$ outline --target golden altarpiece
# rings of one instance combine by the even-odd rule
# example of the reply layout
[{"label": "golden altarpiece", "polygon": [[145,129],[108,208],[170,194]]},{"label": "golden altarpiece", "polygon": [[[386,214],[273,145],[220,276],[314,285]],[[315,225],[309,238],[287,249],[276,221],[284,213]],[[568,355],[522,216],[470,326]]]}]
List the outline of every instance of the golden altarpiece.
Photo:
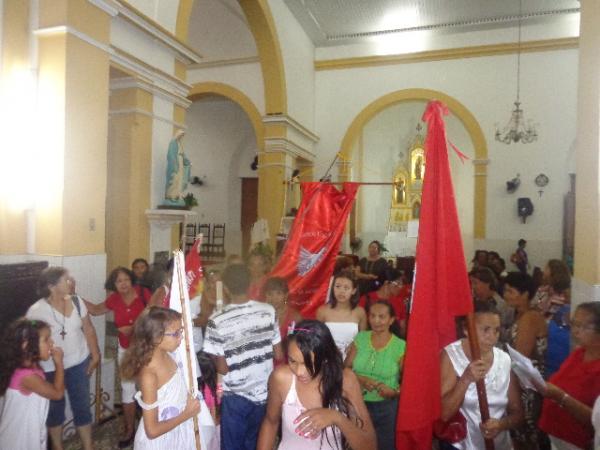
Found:
[{"label": "golden altarpiece", "polygon": [[388,231],[406,232],[409,220],[418,220],[421,208],[422,186],[426,164],[423,143],[423,137],[420,133],[421,128],[420,124],[417,128],[417,133],[408,152],[399,162],[394,171],[392,195]]}]

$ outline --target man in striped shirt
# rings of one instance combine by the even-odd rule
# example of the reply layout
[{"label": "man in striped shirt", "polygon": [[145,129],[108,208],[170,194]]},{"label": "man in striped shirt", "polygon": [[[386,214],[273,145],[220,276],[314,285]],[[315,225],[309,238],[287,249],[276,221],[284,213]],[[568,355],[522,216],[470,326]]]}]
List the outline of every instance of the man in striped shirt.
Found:
[{"label": "man in striped shirt", "polygon": [[255,450],[258,433],[266,408],[268,378],[273,369],[273,360],[282,360],[281,340],[275,310],[271,305],[250,299],[246,295],[250,282],[248,269],[243,264],[235,264],[227,267],[222,276],[225,292],[231,300],[221,313],[212,317],[207,325],[203,351],[213,355],[218,371],[223,375],[223,397],[221,407],[221,426],[222,450]]}]

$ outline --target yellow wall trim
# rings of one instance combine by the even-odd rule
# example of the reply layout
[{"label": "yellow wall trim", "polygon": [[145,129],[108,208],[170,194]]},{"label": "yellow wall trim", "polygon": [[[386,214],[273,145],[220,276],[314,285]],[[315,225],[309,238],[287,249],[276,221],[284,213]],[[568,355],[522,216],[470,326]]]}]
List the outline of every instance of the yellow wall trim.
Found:
[{"label": "yellow wall trim", "polygon": [[[379,112],[393,105],[404,102],[417,100],[426,101],[437,99],[444,103],[449,109],[462,123],[470,136],[475,151],[474,160],[479,162],[488,159],[487,143],[483,132],[479,124],[471,112],[457,100],[442,92],[426,89],[414,89],[395,91],[377,99],[368,105],[357,115],[348,128],[342,140],[340,154],[342,161],[352,162],[352,153],[355,144],[359,138],[365,125]],[[487,165],[478,163],[475,167],[476,171],[474,195],[474,222],[473,231],[475,239],[484,239],[486,234],[486,200],[487,178]],[[340,168],[341,176],[346,177],[350,170],[351,164],[343,164]]]},{"label": "yellow wall trim", "polygon": [[188,98],[192,102],[198,100],[207,95],[217,95],[225,97],[238,104],[247,114],[253,126],[256,137],[257,144],[260,150],[264,148],[264,138],[265,132],[261,115],[251,99],[239,90],[227,84],[215,82],[206,82],[193,85],[189,93]]},{"label": "yellow wall trim", "polygon": [[[253,35],[255,40],[262,72],[265,98],[265,114],[283,114],[287,112],[287,93],[283,60],[276,27],[267,0],[239,0],[240,5],[246,17],[249,28]],[[176,34],[180,40],[187,40],[188,36],[189,23],[193,7],[193,0],[180,0],[176,28]]]},{"label": "yellow wall trim", "polygon": [[[315,61],[314,67],[316,71],[347,69],[353,68],[425,62],[501,55],[516,53],[519,48],[518,43],[505,43],[448,49],[427,51],[395,55],[386,55],[335,59]],[[553,39],[521,42],[521,52],[536,52],[572,49],[579,48],[579,37]]]}]

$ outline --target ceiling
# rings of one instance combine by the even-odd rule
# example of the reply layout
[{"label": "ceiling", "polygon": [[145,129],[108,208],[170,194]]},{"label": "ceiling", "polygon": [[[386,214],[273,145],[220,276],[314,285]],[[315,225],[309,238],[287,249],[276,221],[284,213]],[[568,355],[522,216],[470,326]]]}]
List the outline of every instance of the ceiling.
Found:
[{"label": "ceiling", "polygon": [[[356,42],[376,36],[407,31],[482,28],[497,28],[514,23],[519,17],[519,0],[285,0],[286,4],[311,38],[316,46],[325,46],[338,45]],[[579,12],[579,0],[522,0],[522,17],[524,21],[551,17],[559,15]]]}]

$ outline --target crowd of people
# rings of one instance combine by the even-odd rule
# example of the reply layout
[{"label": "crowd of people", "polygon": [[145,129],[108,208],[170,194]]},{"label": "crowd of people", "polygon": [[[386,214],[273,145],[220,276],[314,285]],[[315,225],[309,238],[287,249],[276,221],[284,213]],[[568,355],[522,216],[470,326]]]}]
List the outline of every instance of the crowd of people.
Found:
[{"label": "crowd of people", "polygon": [[[193,420],[205,404],[219,433],[213,448],[272,450],[276,444],[281,449],[394,449],[407,329],[410,325],[411,273],[394,269],[381,255],[382,245],[376,241],[369,244],[369,254],[355,265],[351,258],[339,257],[331,281],[331,288],[313,320],[303,318],[300,311],[288,302],[287,280],[269,276],[270,259],[262,253],[251,253],[247,263],[233,255],[222,272],[206,270],[203,294],[191,300],[195,344],[201,375],[197,383],[203,398],[190,398],[183,374],[184,365],[173,356],[183,337],[182,315],[168,308],[170,268],[151,267],[144,259],[135,259],[130,269],[117,266],[106,280],[107,298],[100,303],[77,296],[75,281],[63,267],[46,268],[39,281],[40,300],[6,330],[0,351],[0,448],[46,450],[48,435],[53,449],[62,450],[62,426],[65,419],[65,390],[84,450],[93,449],[89,393],[90,377],[100,361],[100,351],[90,316],[113,312],[117,331],[123,419],[119,448],[154,449],[195,449]],[[477,250],[469,274],[473,292],[474,326],[469,329],[463,319],[457,323],[458,340],[445,347],[440,353],[442,413],[435,435],[441,449],[477,450],[485,448],[485,439],[493,440],[496,449],[592,449],[594,420],[600,419],[600,302],[583,303],[570,312],[570,270],[561,260],[549,260],[538,282],[529,274],[522,255],[513,261],[518,270],[507,272],[504,262],[496,252]],[[513,370],[508,347],[528,358],[546,381],[526,380]],[[482,423],[477,398],[476,382],[485,382],[491,418]],[[475,359],[468,341],[469,333],[477,333],[480,354]],[[223,282],[223,305],[217,304],[217,280]],[[449,424],[459,423],[460,432],[446,433]],[[571,352],[571,336],[578,348]]]}]

